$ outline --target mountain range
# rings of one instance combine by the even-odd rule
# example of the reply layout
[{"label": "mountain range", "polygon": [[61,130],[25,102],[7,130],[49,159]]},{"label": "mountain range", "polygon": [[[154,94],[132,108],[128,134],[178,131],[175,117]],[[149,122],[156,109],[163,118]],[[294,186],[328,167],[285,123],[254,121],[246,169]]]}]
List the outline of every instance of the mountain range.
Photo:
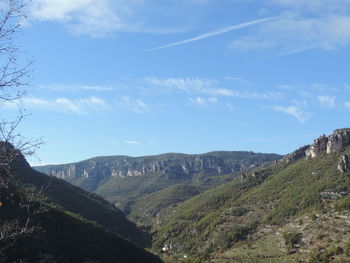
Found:
[{"label": "mountain range", "polygon": [[[108,244],[115,242],[120,248],[127,244],[127,251],[137,251],[133,256],[145,256],[145,261],[138,258],[110,261],[118,262],[160,262],[159,258],[130,243],[132,242],[149,249],[167,263],[213,262],[217,263],[234,262],[350,262],[350,129],[337,129],[329,136],[324,135],[291,153],[284,156],[249,152],[214,152],[200,155],[168,154],[144,157],[128,157],[124,156],[98,157],[76,163],[54,166],[35,167],[33,171],[23,159],[13,168],[27,193],[32,188],[37,189],[39,198],[36,202],[43,202],[55,215],[49,218],[45,227],[59,229],[56,220],[67,221],[69,230],[74,225],[71,236],[72,242],[84,242],[90,252],[91,243],[98,247],[97,254],[101,255],[102,248],[91,240],[91,233],[100,232],[98,242],[106,251],[100,262],[107,262],[113,252]],[[56,256],[51,244],[44,256]],[[83,234],[75,232],[88,226],[89,230]],[[85,258],[94,259],[83,248]],[[58,244],[64,237],[57,235]],[[124,236],[123,244],[116,240]],[[51,175],[45,175],[37,171],[45,172]],[[95,191],[90,193],[85,190]]]},{"label": "mountain range", "polygon": [[192,155],[173,153],[154,156],[136,157],[119,156],[103,157],[98,157],[76,163],[60,165],[51,165],[33,168],[39,171],[63,179],[88,191],[93,191],[114,204],[135,221],[148,225],[160,220],[160,215],[163,211],[196,195],[206,190],[224,183],[239,175],[243,171],[250,170],[268,165],[283,157],[276,154],[267,154],[248,152],[225,152],[221,151],[197,155]]}]

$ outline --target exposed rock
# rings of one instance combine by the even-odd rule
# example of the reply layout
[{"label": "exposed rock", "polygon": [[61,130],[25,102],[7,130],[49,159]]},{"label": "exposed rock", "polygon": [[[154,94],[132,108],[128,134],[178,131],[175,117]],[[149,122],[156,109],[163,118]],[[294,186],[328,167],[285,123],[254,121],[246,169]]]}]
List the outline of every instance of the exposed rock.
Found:
[{"label": "exposed rock", "polygon": [[350,145],[350,129],[337,129],[339,130],[335,130],[333,134],[328,137],[327,146],[327,153],[335,152],[338,151],[346,146]]},{"label": "exposed rock", "polygon": [[307,146],[304,146],[293,152],[287,155],[283,158],[283,161],[287,162],[287,163],[293,160],[297,160],[302,158],[306,156],[306,151],[309,147],[309,145],[305,145]]},{"label": "exposed rock", "polygon": [[313,144],[304,146],[297,150],[287,155],[282,160],[287,163],[293,160],[297,160],[305,157],[308,158],[314,158],[322,154],[327,154],[341,150],[345,147],[350,145],[350,131],[349,127],[344,129],[340,129],[336,130],[330,136],[322,135],[319,139],[314,140]]},{"label": "exposed rock", "polygon": [[327,137],[324,135],[321,136],[321,137],[313,141],[315,142],[305,150],[305,154],[307,158],[313,158],[323,153],[327,152],[327,147],[328,137]]},{"label": "exposed rock", "polygon": [[[125,156],[107,157],[96,158],[81,162],[64,165],[55,165],[35,168],[40,171],[59,178],[66,179],[73,179],[82,177],[89,178],[97,178],[102,179],[108,177],[128,177],[154,175],[162,175],[173,178],[188,175],[192,175],[201,172],[209,171],[221,175],[251,169],[279,159],[279,155],[269,154],[263,154],[248,152],[214,152],[206,154],[198,155],[170,154],[157,156],[139,157],[129,157]],[[239,158],[235,157],[241,154]]]},{"label": "exposed rock", "polygon": [[350,169],[350,156],[346,154],[342,154],[344,155],[341,155],[338,163],[337,168],[340,172],[344,173],[349,171]]}]

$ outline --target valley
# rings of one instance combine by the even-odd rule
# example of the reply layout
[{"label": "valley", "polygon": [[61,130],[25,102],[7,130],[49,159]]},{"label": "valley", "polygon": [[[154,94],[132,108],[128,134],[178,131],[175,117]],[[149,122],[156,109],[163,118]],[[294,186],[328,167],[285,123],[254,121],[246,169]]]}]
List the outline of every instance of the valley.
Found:
[{"label": "valley", "polygon": [[[102,188],[94,187],[97,193],[112,201],[116,206],[120,206],[129,218],[140,226],[145,226],[152,235],[152,251],[160,255],[165,262],[341,262],[347,262],[350,240],[349,215],[350,169],[347,161],[350,154],[350,129],[340,129],[328,136],[322,136],[309,145],[304,146],[282,158],[277,155],[256,154],[249,152],[217,152],[196,156],[175,155],[170,158],[166,155],[156,156],[163,159],[156,166],[154,161],[155,157],[147,157],[141,158],[143,166],[131,162],[131,167],[146,171],[145,167],[161,167],[146,174],[130,175],[124,165],[124,176],[114,176],[107,164],[115,163],[128,157],[100,157],[74,164],[56,166],[36,167],[36,169],[50,171],[58,176],[66,174],[65,180],[91,186],[91,182],[99,181]],[[83,176],[90,163],[94,176]],[[109,173],[99,174],[95,171],[102,168]],[[153,163],[146,162],[151,158]],[[99,175],[104,179],[96,179]],[[185,162],[184,157],[190,159]]]}]

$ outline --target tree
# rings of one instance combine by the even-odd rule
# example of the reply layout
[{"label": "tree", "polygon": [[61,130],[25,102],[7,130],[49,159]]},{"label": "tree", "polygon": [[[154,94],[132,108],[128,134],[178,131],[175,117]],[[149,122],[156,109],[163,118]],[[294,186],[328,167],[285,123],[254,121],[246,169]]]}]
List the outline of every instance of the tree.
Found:
[{"label": "tree", "polygon": [[[29,0],[1,0],[0,5],[0,107],[7,103],[13,103],[20,100],[26,94],[26,90],[29,85],[29,81],[32,63],[27,63],[23,66],[18,61],[18,55],[22,53],[14,41],[22,22],[26,19],[25,11]],[[33,155],[41,143],[41,140],[30,140],[23,136],[18,130],[19,125],[25,117],[24,111],[22,107],[18,105],[18,115],[13,119],[9,120],[0,113],[0,141],[2,142],[0,146],[0,163],[4,165],[8,165],[12,162],[19,151],[26,155]]]},{"label": "tree", "polygon": [[[17,241],[23,237],[31,234],[37,230],[39,227],[32,223],[34,217],[43,211],[41,204],[35,201],[36,192],[28,193],[24,193],[18,190],[18,183],[11,168],[11,164],[19,154],[32,155],[41,143],[40,140],[30,140],[23,136],[18,130],[19,125],[25,117],[23,109],[18,105],[18,115],[13,119],[9,119],[0,112],[0,262],[6,261],[6,251],[14,245]],[[17,34],[22,22],[26,17],[25,10],[29,0],[0,0],[0,107],[7,103],[13,103],[17,102],[25,95],[28,85],[32,63],[27,63],[23,66],[18,60],[21,53],[19,47],[15,45],[14,39]]]}]

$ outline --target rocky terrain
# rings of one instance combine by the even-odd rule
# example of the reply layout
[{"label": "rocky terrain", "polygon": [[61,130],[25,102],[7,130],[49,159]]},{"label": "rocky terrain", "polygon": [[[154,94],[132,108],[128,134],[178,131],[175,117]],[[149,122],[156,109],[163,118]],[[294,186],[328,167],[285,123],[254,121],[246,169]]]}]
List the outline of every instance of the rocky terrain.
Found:
[{"label": "rocky terrain", "polygon": [[102,178],[109,177],[145,176],[159,174],[170,174],[176,176],[182,176],[191,175],[206,170],[211,170],[217,174],[226,174],[257,167],[266,162],[277,160],[281,156],[273,154],[262,154],[250,152],[212,152],[205,154],[198,155],[174,154],[165,154],[156,156],[138,157],[117,156],[113,157],[99,157],[76,163],[61,165],[53,165],[33,167],[37,170],[62,179],[70,180],[81,177],[87,178],[94,177],[98,177]]},{"label": "rocky terrain", "polygon": [[275,154],[268,154],[249,152],[227,152],[222,151],[196,155],[192,155],[171,153],[154,156],[138,157],[117,156],[107,157],[98,157],[76,163],[61,165],[52,165],[34,168],[38,170],[52,176],[61,178],[86,190],[95,192],[113,203],[127,214],[132,220],[149,225],[162,220],[164,212],[170,207],[182,202],[206,190],[224,183],[230,180],[245,171],[269,165],[283,156]]},{"label": "rocky terrain", "polygon": [[179,262],[184,257],[190,262],[214,262],[218,263],[231,262],[304,262],[312,263],[329,262],[350,262],[350,237],[349,233],[350,189],[349,163],[350,149],[350,129],[341,129],[328,136],[322,136],[312,144],[300,148],[272,166],[244,173],[239,177],[194,197],[172,208],[166,221],[162,222],[155,233],[153,240],[154,250],[163,250],[166,262]]},{"label": "rocky terrain", "polygon": [[293,152],[285,156],[283,160],[287,162],[305,157],[306,158],[314,158],[322,154],[327,154],[339,151],[350,145],[350,129],[336,129],[332,134],[328,136],[324,135],[314,140],[312,144],[304,146]]}]

